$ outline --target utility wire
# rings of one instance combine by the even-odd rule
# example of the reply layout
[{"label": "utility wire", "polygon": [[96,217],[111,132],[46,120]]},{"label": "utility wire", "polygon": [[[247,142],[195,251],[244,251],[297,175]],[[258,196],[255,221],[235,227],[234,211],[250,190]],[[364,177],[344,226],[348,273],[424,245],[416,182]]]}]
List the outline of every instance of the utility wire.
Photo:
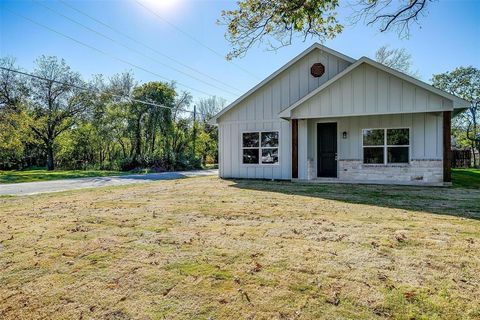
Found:
[{"label": "utility wire", "polygon": [[[145,68],[118,57],[110,54],[102,50],[92,46],[74,38],[56,30],[38,22],[23,15],[13,11],[9,9],[3,8],[7,11],[32,23],[48,30],[59,35],[77,43],[108,57],[112,58],[132,67],[150,74],[167,81],[171,81],[171,80],[157,73],[151,71]],[[175,82],[182,86],[193,91],[204,94],[210,96],[214,96],[211,94],[206,92],[189,86],[179,82]]]},{"label": "utility wire", "polygon": [[155,53],[172,61],[190,70],[219,83],[225,86],[237,91],[242,91],[235,87],[230,85],[224,81],[219,80],[209,75],[178,60],[169,56],[146,44],[123,32],[122,32],[108,24],[94,17],[75,7],[63,0],[59,0],[60,3],[69,8],[105,27],[126,38],[150,50]]},{"label": "utility wire", "polygon": [[[185,109],[177,108],[170,107],[150,102],[129,97],[129,96],[103,92],[96,88],[89,88],[67,83],[65,82],[59,81],[21,71],[9,68],[1,67],[0,65],[0,69],[11,72],[34,78],[41,80],[48,81],[54,83],[72,87],[80,90],[90,92],[96,94],[100,94],[104,93],[119,98],[128,99],[129,101],[162,108],[169,109],[175,111],[180,111],[193,114],[198,114],[198,112]],[[200,114],[206,116],[206,114]]]},{"label": "utility wire", "polygon": [[[136,3],[155,16],[162,21],[166,23],[171,27],[198,44],[207,49],[216,55],[220,57],[225,61],[224,55],[209,46],[205,44],[189,33],[185,31],[166,19],[153,10],[148,7],[138,0],[135,0]],[[245,68],[229,60],[226,60],[228,62],[236,67],[240,69],[245,73],[258,80],[260,79],[255,75]]]},{"label": "utility wire", "polygon": [[198,81],[237,97],[238,94],[235,93],[204,81],[203,80],[176,68],[168,65],[155,58],[151,57],[136,49],[130,47],[110,37],[87,26],[67,16],[36,0],[33,0],[34,2],[52,12],[86,29],[87,30],[100,36],[135,53],[144,57],[152,60],[159,64],[185,75]]}]

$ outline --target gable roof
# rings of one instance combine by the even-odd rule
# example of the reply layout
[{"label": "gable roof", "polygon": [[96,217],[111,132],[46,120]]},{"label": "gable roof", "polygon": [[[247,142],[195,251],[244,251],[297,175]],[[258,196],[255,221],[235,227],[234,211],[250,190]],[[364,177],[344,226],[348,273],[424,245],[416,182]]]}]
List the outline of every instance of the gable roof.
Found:
[{"label": "gable roof", "polygon": [[355,62],[323,84],[279,113],[280,118],[289,118],[291,115],[291,111],[305,102],[332,84],[348,74],[364,63],[379,69],[383,71],[422,88],[428,91],[443,97],[452,101],[455,108],[462,109],[467,107],[470,103],[467,101],[449,93],[439,89],[406,74],[391,68],[364,56]]},{"label": "gable roof", "polygon": [[351,63],[354,63],[356,60],[352,58],[318,43],[314,43],[314,44],[302,52],[276,71],[262,81],[233,102],[223,109],[208,121],[213,124],[216,123],[218,118],[236,106],[245,99],[253,93],[268,83],[285,70],[308,54],[314,50],[318,49],[342,59]]}]

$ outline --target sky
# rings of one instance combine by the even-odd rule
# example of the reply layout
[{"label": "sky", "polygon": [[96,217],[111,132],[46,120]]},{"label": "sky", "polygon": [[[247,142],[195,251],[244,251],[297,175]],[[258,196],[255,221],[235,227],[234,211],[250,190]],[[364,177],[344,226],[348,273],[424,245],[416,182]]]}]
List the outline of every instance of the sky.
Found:
[{"label": "sky", "polygon": [[[176,80],[178,89],[190,91],[195,100],[212,95],[223,97],[229,102],[233,101],[315,42],[317,39],[296,39],[292,45],[275,51],[269,51],[263,46],[252,48],[245,57],[229,62],[224,59],[230,48],[224,36],[226,26],[216,24],[222,10],[235,8],[235,1],[193,0],[137,0],[123,1],[79,1],[63,0],[67,5],[60,1],[0,0],[0,56],[14,56],[20,67],[27,71],[32,71],[35,59],[42,55],[54,55],[62,58],[86,80],[97,74],[103,74],[108,78],[114,74],[131,70],[139,82]],[[374,57],[375,51],[384,44],[394,48],[405,48],[413,57],[413,70],[418,70],[421,80],[428,82],[433,74],[449,71],[459,66],[480,66],[480,0],[438,0],[430,3],[425,17],[420,20],[420,25],[411,27],[411,36],[407,39],[400,39],[395,32],[380,33],[377,28],[358,23],[352,26],[345,19],[352,10],[346,7],[339,8],[339,17],[346,27],[335,39],[326,41],[324,45],[356,59],[363,56]],[[95,22],[74,9],[85,13],[103,23]]]}]

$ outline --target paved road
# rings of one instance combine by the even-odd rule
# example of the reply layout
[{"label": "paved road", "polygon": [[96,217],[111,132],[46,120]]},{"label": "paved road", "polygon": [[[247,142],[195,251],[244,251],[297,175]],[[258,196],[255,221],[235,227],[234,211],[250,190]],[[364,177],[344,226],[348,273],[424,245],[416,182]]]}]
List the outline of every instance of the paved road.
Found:
[{"label": "paved road", "polygon": [[137,174],[118,176],[81,178],[50,181],[21,183],[0,185],[0,195],[12,195],[14,196],[53,192],[77,189],[98,187],[122,185],[150,182],[154,181],[178,179],[192,177],[203,176],[218,175],[218,170],[197,170],[195,171],[169,172],[145,174]]}]

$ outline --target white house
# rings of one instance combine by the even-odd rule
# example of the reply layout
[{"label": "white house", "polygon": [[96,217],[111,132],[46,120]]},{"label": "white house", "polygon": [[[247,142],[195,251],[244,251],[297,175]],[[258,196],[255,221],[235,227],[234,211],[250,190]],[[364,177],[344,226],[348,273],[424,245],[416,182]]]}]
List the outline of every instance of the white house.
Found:
[{"label": "white house", "polygon": [[212,120],[219,128],[219,175],[223,178],[286,179],[309,181],[336,181],[340,182],[422,184],[440,185],[451,180],[449,155],[451,116],[468,106],[468,102],[409,76],[364,57],[356,60],[319,44],[314,44],[217,114]]}]

